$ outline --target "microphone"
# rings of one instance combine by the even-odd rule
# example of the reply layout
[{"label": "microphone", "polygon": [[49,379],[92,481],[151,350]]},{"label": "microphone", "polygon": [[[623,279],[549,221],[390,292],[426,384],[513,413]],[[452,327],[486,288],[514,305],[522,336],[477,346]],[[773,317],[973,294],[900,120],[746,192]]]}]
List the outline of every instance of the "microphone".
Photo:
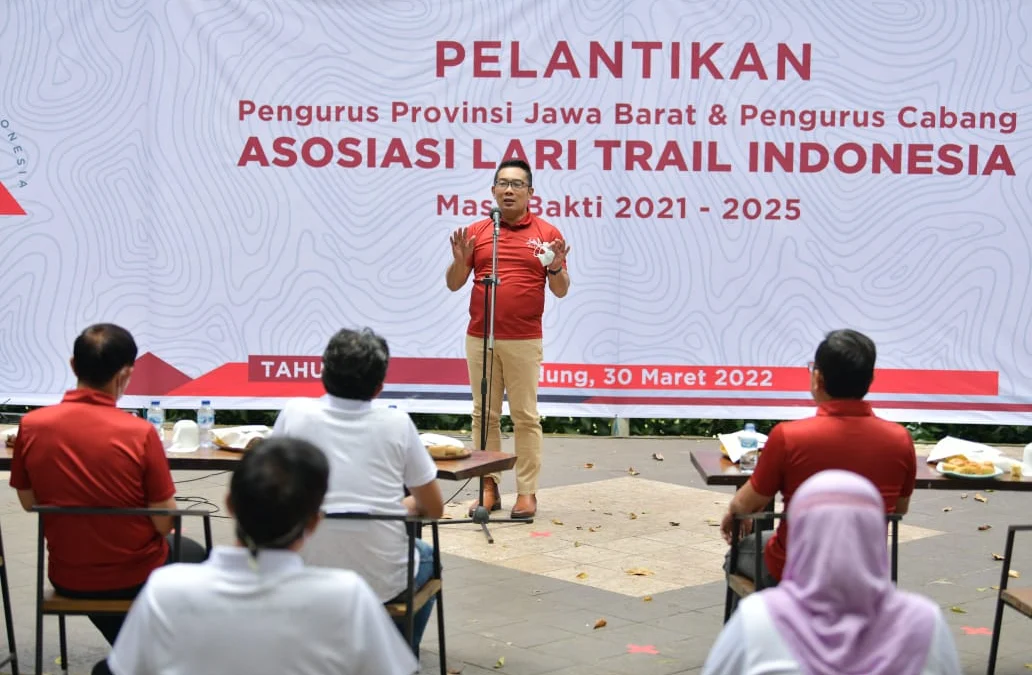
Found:
[{"label": "microphone", "polygon": [[493,219],[495,235],[499,232],[500,228],[500,209],[497,207],[493,207],[490,212],[490,217]]}]

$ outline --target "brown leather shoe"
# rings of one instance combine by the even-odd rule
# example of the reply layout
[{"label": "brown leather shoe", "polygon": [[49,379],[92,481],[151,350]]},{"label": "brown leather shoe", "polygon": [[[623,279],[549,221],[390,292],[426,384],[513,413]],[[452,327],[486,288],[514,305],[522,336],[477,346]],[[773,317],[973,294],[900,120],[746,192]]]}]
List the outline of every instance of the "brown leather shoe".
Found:
[{"label": "brown leather shoe", "polygon": [[[501,510],[501,500],[498,487],[494,480],[489,478],[484,478],[484,506],[491,512]],[[479,504],[479,500],[475,500],[469,509],[468,516],[473,517],[475,510]]]},{"label": "brown leather shoe", "polygon": [[519,495],[510,514],[512,519],[532,519],[536,514],[537,502],[536,495]]}]

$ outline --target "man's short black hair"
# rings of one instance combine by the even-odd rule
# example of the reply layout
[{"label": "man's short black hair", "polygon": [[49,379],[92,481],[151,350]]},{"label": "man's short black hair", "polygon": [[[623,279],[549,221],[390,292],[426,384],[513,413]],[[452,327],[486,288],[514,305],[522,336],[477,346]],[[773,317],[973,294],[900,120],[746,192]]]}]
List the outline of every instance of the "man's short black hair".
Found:
[{"label": "man's short black hair", "polygon": [[875,343],[867,336],[854,330],[843,329],[829,332],[816,350],[814,367],[822,373],[826,393],[834,399],[861,399],[865,397],[873,380],[876,357]]},{"label": "man's short black hair", "polygon": [[105,387],[123,367],[134,365],[138,353],[137,346],[129,331],[119,326],[108,323],[90,325],[76,338],[73,348],[73,369],[76,376],[82,383],[95,388]]},{"label": "man's short black hair", "polygon": [[307,526],[319,512],[328,487],[329,465],[324,453],[314,445],[301,439],[274,436],[262,441],[244,454],[231,478],[230,498],[237,525],[237,537],[255,554],[260,548],[277,549],[287,548],[303,536]]},{"label": "man's short black hair", "polygon": [[370,329],[366,328],[361,330],[341,329],[330,339],[323,356],[322,381],[327,392],[335,397],[357,400],[372,400],[385,380],[389,359],[389,349],[386,341]]},{"label": "man's short black hair", "polygon": [[502,169],[512,167],[521,169],[525,172],[527,185],[532,187],[533,183],[532,174],[530,166],[527,162],[521,159],[509,159],[500,163],[494,175],[494,183],[497,183],[499,173]]}]

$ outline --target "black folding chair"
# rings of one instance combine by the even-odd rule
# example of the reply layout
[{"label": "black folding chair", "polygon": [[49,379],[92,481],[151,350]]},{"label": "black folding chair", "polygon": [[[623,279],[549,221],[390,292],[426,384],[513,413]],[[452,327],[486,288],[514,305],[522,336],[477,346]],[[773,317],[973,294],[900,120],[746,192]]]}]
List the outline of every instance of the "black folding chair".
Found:
[{"label": "black folding chair", "polygon": [[[735,514],[732,524],[732,534],[730,554],[730,564],[731,568],[728,572],[725,599],[724,624],[729,620],[740,599],[764,588],[764,581],[762,575],[764,550],[762,543],[762,532],[773,527],[775,520],[788,518],[784,512],[777,513],[768,511],[751,514]],[[756,553],[754,561],[753,580],[736,572],[741,523],[746,520],[754,520],[753,534]],[[898,529],[901,516],[896,514],[887,514],[886,518],[890,532],[890,564],[892,581],[896,584],[898,577]]]},{"label": "black folding chair", "polygon": [[[386,603],[385,607],[391,618],[403,618],[405,629],[404,635],[418,659],[419,647],[415,639],[415,614],[436,596],[436,603],[440,672],[447,673],[447,666],[445,636],[445,626],[443,612],[443,589],[439,539],[438,521],[403,515],[374,514],[362,512],[341,512],[339,513],[326,513],[325,518],[332,520],[364,520],[395,521],[405,523],[408,536],[407,586],[403,596],[403,601]],[[434,551],[432,576],[421,588],[415,589],[415,543],[424,524],[430,524]]]},{"label": "black folding chair", "polygon": [[992,635],[987,675],[993,675],[995,671],[1004,607],[1009,606],[1028,618],[1032,618],[1032,587],[1014,589],[1008,588],[1015,535],[1020,531],[1032,531],[1032,524],[1027,525],[1013,525],[1008,528],[1004,558]]},{"label": "black folding chair", "polygon": [[29,510],[38,514],[36,608],[36,673],[43,673],[43,616],[48,615],[57,615],[59,625],[60,663],[63,672],[68,673],[67,646],[65,616],[100,614],[127,614],[132,604],[133,599],[80,599],[61,596],[53,590],[45,591],[45,537],[44,516],[51,515],[74,516],[98,515],[107,516],[172,516],[174,520],[173,549],[173,561],[179,561],[181,557],[182,516],[204,517],[206,536],[210,553],[210,514],[203,511],[191,510],[133,508],[120,508],[35,505]]}]

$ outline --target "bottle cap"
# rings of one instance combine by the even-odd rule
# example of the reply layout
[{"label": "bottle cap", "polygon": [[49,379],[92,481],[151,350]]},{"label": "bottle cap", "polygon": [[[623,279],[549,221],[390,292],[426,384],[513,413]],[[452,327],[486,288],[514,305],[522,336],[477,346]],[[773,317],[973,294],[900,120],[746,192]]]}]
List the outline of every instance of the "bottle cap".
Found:
[{"label": "bottle cap", "polygon": [[755,431],[755,424],[753,423],[746,423],[745,426],[745,430],[748,431]]},{"label": "bottle cap", "polygon": [[151,403],[152,406],[156,406],[160,405],[160,401],[158,400],[152,400]]},{"label": "bottle cap", "polygon": [[202,400],[201,402],[202,406],[210,406],[211,402],[210,400]]}]

